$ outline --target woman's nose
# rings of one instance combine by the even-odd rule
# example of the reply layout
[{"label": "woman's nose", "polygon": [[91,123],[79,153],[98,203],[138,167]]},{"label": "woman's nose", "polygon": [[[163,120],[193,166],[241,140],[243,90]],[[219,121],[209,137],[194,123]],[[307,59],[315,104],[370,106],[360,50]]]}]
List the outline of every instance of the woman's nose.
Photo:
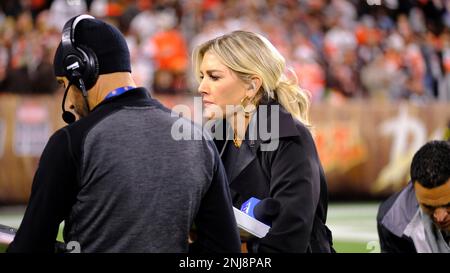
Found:
[{"label": "woman's nose", "polygon": [[202,94],[207,94],[208,92],[208,88],[207,83],[203,80],[202,80],[199,85],[198,90],[199,93]]},{"label": "woman's nose", "polygon": [[435,221],[439,223],[442,222],[444,222],[447,216],[448,216],[448,212],[446,208],[440,207],[441,208],[436,208],[433,214]]}]

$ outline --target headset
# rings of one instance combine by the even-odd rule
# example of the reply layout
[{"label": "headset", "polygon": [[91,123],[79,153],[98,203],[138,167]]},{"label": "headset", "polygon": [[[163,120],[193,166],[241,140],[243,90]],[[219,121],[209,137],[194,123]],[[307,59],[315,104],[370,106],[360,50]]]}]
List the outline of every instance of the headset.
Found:
[{"label": "headset", "polygon": [[99,66],[97,57],[93,50],[85,46],[77,45],[75,38],[75,33],[76,25],[81,21],[85,19],[96,19],[92,16],[84,14],[75,17],[70,20],[64,25],[61,40],[63,56],[63,63],[64,73],[67,78],[69,83],[65,91],[62,103],[62,108],[63,112],[62,117],[65,122],[69,124],[74,122],[76,118],[74,114],[65,110],[65,102],[68,90],[73,83],[80,91],[81,89],[88,111],[90,111],[87,99],[87,91],[93,87],[97,81],[99,73]]}]

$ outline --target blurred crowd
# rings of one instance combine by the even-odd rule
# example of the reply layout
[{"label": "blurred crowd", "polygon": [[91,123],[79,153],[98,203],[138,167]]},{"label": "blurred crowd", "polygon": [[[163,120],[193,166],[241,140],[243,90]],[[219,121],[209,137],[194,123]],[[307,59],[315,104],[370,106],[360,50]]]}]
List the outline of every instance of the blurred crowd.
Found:
[{"label": "blurred crowd", "polygon": [[78,14],[88,13],[113,23],[126,35],[132,58],[133,75],[138,84],[146,87],[156,93],[183,94],[195,91],[195,79],[191,76],[190,55],[193,47],[216,36],[238,29],[243,29],[258,32],[268,37],[281,52],[299,81],[300,86],[310,91],[313,101],[340,100],[351,98],[372,98],[391,101],[406,99],[418,102],[425,102],[433,100],[450,101],[450,1],[442,0],[233,0],[226,1],[214,0],[136,0],[2,0],[0,12],[0,91],[20,93],[52,93],[59,89],[53,78],[52,64],[54,52],[60,39],[60,32],[65,21]]}]

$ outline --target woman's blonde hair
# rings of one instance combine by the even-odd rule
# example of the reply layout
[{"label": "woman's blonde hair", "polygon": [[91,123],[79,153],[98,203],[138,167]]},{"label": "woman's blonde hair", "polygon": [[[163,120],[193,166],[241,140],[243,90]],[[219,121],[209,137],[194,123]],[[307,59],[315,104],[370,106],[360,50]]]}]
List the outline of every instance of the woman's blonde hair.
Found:
[{"label": "woman's blonde hair", "polygon": [[284,58],[274,46],[264,37],[255,33],[244,31],[235,31],[211,40],[195,48],[192,56],[195,76],[200,80],[200,66],[205,53],[209,51],[218,57],[222,63],[237,74],[240,79],[249,84],[252,76],[257,76],[262,80],[262,85],[255,98],[259,101],[262,97],[264,91],[268,96],[276,100],[294,117],[300,121],[306,126],[310,126],[309,116],[310,94],[305,90],[301,89],[298,85],[295,73],[293,73],[294,79],[289,79],[285,73],[286,67],[286,63]]}]

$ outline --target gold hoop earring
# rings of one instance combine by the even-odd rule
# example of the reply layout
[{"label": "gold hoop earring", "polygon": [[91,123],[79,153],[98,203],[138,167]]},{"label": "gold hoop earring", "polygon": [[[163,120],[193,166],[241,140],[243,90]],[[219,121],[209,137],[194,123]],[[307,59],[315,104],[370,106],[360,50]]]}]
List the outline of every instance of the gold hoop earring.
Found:
[{"label": "gold hoop earring", "polygon": [[256,105],[248,98],[250,97],[245,96],[242,100],[241,98],[240,104],[243,110],[245,117],[249,117],[250,115],[251,114],[256,111]]}]

